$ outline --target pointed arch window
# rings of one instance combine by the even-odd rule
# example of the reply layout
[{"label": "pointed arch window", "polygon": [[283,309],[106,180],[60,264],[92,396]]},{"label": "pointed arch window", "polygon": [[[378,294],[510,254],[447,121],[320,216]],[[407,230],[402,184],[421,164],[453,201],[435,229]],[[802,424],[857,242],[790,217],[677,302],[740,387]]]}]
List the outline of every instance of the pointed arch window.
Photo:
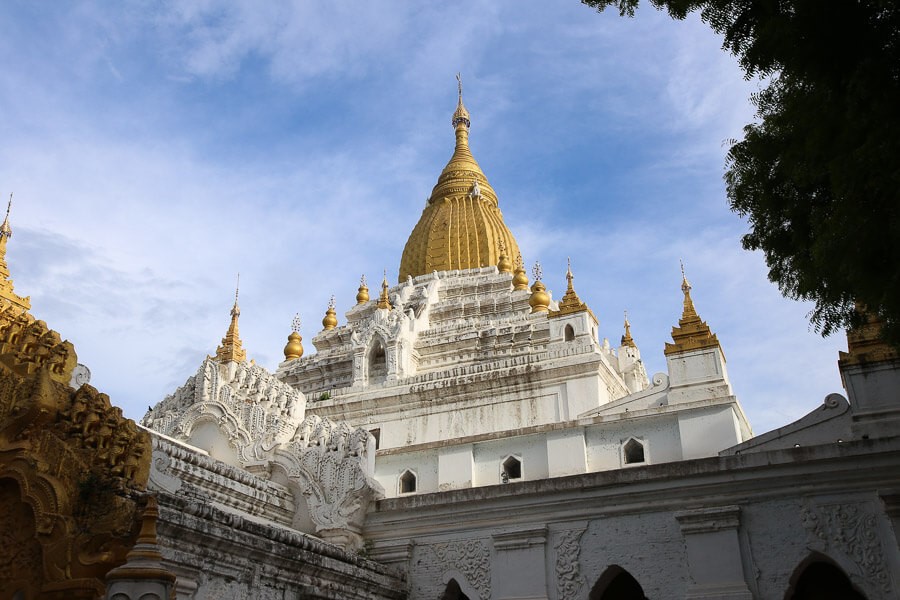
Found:
[{"label": "pointed arch window", "polygon": [[398,489],[399,495],[403,495],[415,493],[417,488],[417,477],[414,471],[407,469],[399,476]]},{"label": "pointed arch window", "polygon": [[513,455],[508,455],[501,463],[500,475],[502,483],[508,483],[511,481],[521,480],[523,476],[522,463],[521,457]]},{"label": "pointed arch window", "polygon": [[575,332],[573,326],[570,324],[566,324],[564,331],[564,339],[567,343],[575,340]]},{"label": "pointed arch window", "polygon": [[384,343],[377,335],[373,340],[372,345],[369,351],[368,360],[368,376],[370,382],[374,382],[383,381],[387,375],[386,360],[386,351]]}]

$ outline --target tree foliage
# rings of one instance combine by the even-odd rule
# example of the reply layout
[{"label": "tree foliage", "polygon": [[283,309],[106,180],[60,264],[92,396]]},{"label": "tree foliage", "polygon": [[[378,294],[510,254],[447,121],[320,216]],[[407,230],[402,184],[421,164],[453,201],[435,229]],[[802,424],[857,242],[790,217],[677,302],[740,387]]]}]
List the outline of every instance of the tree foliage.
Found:
[{"label": "tree foliage", "polygon": [[[724,36],[723,47],[737,56],[747,77],[762,75],[769,81],[765,89],[751,98],[757,109],[757,119],[744,127],[744,139],[735,142],[728,151],[725,180],[731,209],[749,220],[750,232],[742,238],[745,249],[764,251],[770,277],[788,297],[815,301],[810,320],[825,336],[856,321],[855,302],[884,320],[886,338],[900,347],[900,5],[894,0],[651,0],[652,4],[679,20],[695,10],[714,31]],[[640,0],[582,0],[601,11],[613,5],[623,15],[632,16]]]}]

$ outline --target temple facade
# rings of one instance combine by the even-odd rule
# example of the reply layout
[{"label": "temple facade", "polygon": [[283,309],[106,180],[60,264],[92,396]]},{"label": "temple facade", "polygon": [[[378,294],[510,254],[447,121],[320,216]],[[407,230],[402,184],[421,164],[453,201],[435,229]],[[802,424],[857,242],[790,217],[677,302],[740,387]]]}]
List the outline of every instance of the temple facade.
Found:
[{"label": "temple facade", "polygon": [[[275,372],[249,361],[240,337],[238,296],[222,343],[185,383],[148,411],[109,463],[131,478],[116,488],[133,502],[122,507],[118,554],[109,558],[84,598],[273,599],[543,599],[548,600],[897,598],[900,575],[900,356],[880,341],[874,321],[852,334],[839,364],[847,393],[810,401],[810,415],[755,438],[729,380],[723,346],[696,309],[688,277],[659,310],[672,312],[672,342],[665,346],[666,372],[648,376],[626,317],[617,348],[602,338],[594,312],[578,294],[571,264],[563,297],[554,301],[536,264],[529,279],[515,237],[503,221],[499,198],[469,148],[470,117],[460,89],[453,118],[454,148],[403,251],[396,285],[385,277],[372,295],[364,276],[342,323],[333,298],[307,354],[296,322]],[[0,499],[16,514],[34,512],[24,477],[10,471],[15,447],[35,435],[22,415],[48,420],[37,410],[0,413],[0,442]],[[9,219],[0,232],[0,316],[12,323],[28,314],[27,299],[14,294],[4,258]],[[0,361],[10,379],[31,377],[17,365],[40,350],[3,324]],[[54,598],[35,572],[25,570],[0,589],[22,599]],[[73,377],[75,351],[62,357],[55,375],[60,394],[90,399],[90,385]],[[100,447],[85,427],[60,429],[57,436]],[[56,422],[81,421],[62,399]]]}]

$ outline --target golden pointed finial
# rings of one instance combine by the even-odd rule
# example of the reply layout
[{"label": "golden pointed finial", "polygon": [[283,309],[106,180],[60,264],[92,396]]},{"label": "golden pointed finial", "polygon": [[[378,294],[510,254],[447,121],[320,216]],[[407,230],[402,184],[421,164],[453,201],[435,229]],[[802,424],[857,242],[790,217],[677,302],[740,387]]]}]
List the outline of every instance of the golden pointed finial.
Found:
[{"label": "golden pointed finial", "polygon": [[456,76],[458,84],[458,104],[452,119],[452,124],[454,128],[459,129],[461,124],[467,129],[470,127],[470,122],[469,113],[463,104],[462,95],[462,89],[461,74],[458,72]]},{"label": "golden pointed finial", "polygon": [[380,296],[377,305],[377,309],[383,309],[390,310],[392,307],[389,300],[388,293],[389,286],[386,277],[386,270],[385,270],[383,279],[382,284],[382,288]]},{"label": "golden pointed finial", "polygon": [[4,239],[11,237],[12,232],[9,223],[9,218],[13,194],[14,193],[10,193],[8,204],[6,211],[5,217],[3,222],[0,226],[0,239]]},{"label": "golden pointed finial", "polygon": [[521,253],[517,253],[516,263],[513,280],[513,290],[527,290],[529,281],[524,266],[524,262]]},{"label": "golden pointed finial", "polygon": [[499,257],[497,265],[499,273],[511,273],[513,270],[513,265],[506,253],[506,246],[503,240],[501,239],[498,244],[499,250]]},{"label": "golden pointed finial", "polygon": [[242,348],[242,343],[239,336],[238,323],[238,319],[240,315],[240,311],[238,303],[239,289],[239,274],[238,272],[234,304],[231,310],[231,322],[225,336],[222,340],[221,345],[217,348],[215,358],[221,361],[229,361],[242,362],[246,360],[246,352]]},{"label": "golden pointed finial", "polygon": [[11,306],[16,313],[26,313],[31,307],[29,298],[18,296],[14,291],[13,286],[13,282],[10,278],[10,272],[6,260],[6,255],[7,243],[12,234],[12,232],[9,222],[9,217],[11,209],[12,197],[12,192],[9,198],[5,217],[0,228],[0,309]]},{"label": "golden pointed finial", "polygon": [[357,305],[364,304],[369,301],[370,298],[365,275],[363,274],[361,277],[357,295],[356,294],[356,299]]},{"label": "golden pointed finial", "polygon": [[335,298],[332,294],[326,312],[326,314],[322,321],[324,330],[332,330],[336,327],[338,322],[336,317],[335,306]]},{"label": "golden pointed finial", "polygon": [[573,282],[574,278],[571,266],[571,259],[567,257],[567,270],[566,274],[567,284],[567,288],[566,292],[561,300],[557,311],[551,311],[551,317],[555,317],[567,315],[579,312],[589,312],[593,318],[593,314],[584,302],[582,302],[575,291]]},{"label": "golden pointed finial", "polygon": [[636,348],[636,345],[631,335],[630,328],[630,323],[627,316],[627,309],[624,313],[624,334],[621,339],[621,345]]},{"label": "golden pointed finial", "polygon": [[706,322],[702,321],[695,309],[690,293],[692,288],[686,277],[683,261],[681,262],[682,280],[681,288],[684,295],[683,308],[683,313],[678,326],[673,328],[672,332],[673,344],[666,343],[664,352],[667,356],[674,353],[713,347],[720,347],[716,334],[712,333]]},{"label": "golden pointed finial", "polygon": [[301,319],[299,313],[296,313],[292,321],[292,331],[288,338],[288,342],[284,349],[284,355],[286,361],[294,360],[302,357],[303,353],[302,338],[299,332],[301,327]]},{"label": "golden pointed finial", "polygon": [[542,273],[542,269],[539,262],[536,261],[532,271],[535,281],[531,288],[532,293],[529,302],[533,312],[548,312],[549,308],[550,300],[549,294],[547,294],[545,285],[541,282]]}]

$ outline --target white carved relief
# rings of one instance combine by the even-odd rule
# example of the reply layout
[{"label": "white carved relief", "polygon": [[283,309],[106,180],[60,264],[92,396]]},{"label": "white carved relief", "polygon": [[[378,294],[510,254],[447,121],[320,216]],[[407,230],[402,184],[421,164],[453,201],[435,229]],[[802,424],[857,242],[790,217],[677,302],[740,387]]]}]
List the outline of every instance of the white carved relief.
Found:
[{"label": "white carved relief", "polygon": [[585,530],[563,530],[554,545],[556,553],[557,596],[559,600],[568,600],[576,598],[579,591],[584,585],[586,580],[580,571],[579,557],[581,548],[580,539]]},{"label": "white carved relief", "polygon": [[886,569],[886,563],[879,536],[876,515],[863,504],[835,503],[816,506],[804,506],[801,510],[801,519],[810,535],[811,545],[821,546],[825,553],[833,556],[836,553],[843,554],[856,564],[862,577],[855,573],[848,573],[854,583],[865,589],[878,590],[887,599],[891,594],[891,579]]},{"label": "white carved relief", "polygon": [[440,562],[449,567],[458,571],[464,575],[469,585],[478,590],[480,599],[487,600],[491,597],[490,572],[490,552],[488,548],[482,541],[470,539],[433,544],[431,548]]}]

